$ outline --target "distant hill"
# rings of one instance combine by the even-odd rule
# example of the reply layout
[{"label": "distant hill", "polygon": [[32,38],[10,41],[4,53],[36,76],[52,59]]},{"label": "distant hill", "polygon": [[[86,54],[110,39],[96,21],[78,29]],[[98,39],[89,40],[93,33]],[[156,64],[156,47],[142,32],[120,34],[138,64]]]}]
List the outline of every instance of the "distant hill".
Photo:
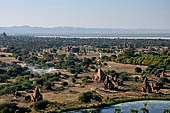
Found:
[{"label": "distant hill", "polygon": [[70,27],[55,27],[51,28],[39,27],[21,26],[14,26],[12,27],[0,27],[0,33],[5,32],[7,32],[9,34],[40,34],[57,35],[61,35],[68,34],[66,35],[73,34],[71,35],[78,34],[87,34],[89,35],[98,34],[102,35],[107,34],[170,34],[170,29],[115,29],[99,28],[86,28]]}]

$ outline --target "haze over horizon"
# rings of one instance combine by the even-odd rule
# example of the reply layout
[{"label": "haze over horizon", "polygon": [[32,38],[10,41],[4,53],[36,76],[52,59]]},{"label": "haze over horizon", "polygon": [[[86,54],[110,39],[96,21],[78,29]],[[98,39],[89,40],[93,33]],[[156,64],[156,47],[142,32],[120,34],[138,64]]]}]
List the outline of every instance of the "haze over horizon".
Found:
[{"label": "haze over horizon", "polygon": [[170,29],[170,17],[169,13],[170,9],[170,0],[141,0],[143,1],[135,0],[125,0],[127,1],[121,0],[82,0],[50,0],[46,1],[38,0],[2,0],[1,3],[0,10],[1,16],[0,27],[18,26],[22,26],[45,27],[70,27],[93,28],[101,28],[124,29]]}]

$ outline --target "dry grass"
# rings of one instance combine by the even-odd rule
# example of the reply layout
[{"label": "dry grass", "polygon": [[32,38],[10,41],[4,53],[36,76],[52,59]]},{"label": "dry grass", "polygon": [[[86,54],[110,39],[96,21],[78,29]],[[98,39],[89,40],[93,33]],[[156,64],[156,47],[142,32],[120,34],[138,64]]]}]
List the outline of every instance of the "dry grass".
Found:
[{"label": "dry grass", "polygon": [[4,54],[5,55],[12,55],[12,53],[10,53],[0,52],[0,55]]},{"label": "dry grass", "polygon": [[[117,90],[112,91],[108,90],[104,90],[103,85],[102,83],[90,83],[86,84],[82,83],[82,77],[87,76],[93,77],[91,76],[95,73],[97,72],[90,72],[86,73],[78,74],[79,79],[76,79],[76,83],[72,83],[72,77],[75,75],[70,73],[64,70],[58,70],[51,73],[62,72],[62,74],[66,74],[70,76],[68,80],[63,79],[60,81],[55,81],[55,85],[54,89],[61,86],[61,82],[66,81],[68,82],[69,86],[70,87],[64,87],[66,88],[62,91],[50,91],[42,90],[43,99],[46,100],[53,102],[57,102],[56,101],[59,103],[66,104],[67,107],[72,105],[75,106],[79,106],[83,103],[80,103],[78,100],[79,95],[88,91],[93,91],[99,94],[104,98],[108,97],[113,98],[135,97],[141,96],[143,94],[142,92],[132,91],[132,87],[134,86],[138,88],[136,89],[140,89],[142,82],[136,82],[132,81],[124,82],[124,84],[125,86],[118,87],[123,91],[115,91]],[[110,70],[114,70],[118,72],[122,72],[135,73],[135,68],[138,67],[142,68],[142,70],[144,70],[148,67],[147,66],[143,66],[127,64],[124,64],[112,62],[105,62],[109,65],[105,66],[104,66],[101,68],[105,71]],[[15,99],[10,95],[2,95],[4,96],[0,96],[0,103],[5,102],[9,102],[13,99]],[[28,106],[33,103],[28,103],[24,102],[24,97],[20,98],[21,97],[17,98],[19,106]],[[14,58],[10,57],[0,57],[0,61],[7,62],[9,63],[13,61],[18,61]],[[89,58],[94,57],[99,57],[99,53],[92,53],[85,55],[81,56],[77,56],[80,58],[87,57]],[[166,89],[161,91],[168,93],[169,91],[169,89]],[[60,54],[63,54],[63,51],[59,51]],[[24,96],[28,95],[29,94],[24,94]],[[0,84],[0,85],[4,85],[2,84]],[[103,56],[105,55],[104,53]],[[133,77],[135,76],[130,76]]]},{"label": "dry grass", "polygon": [[14,62],[18,62],[17,61],[15,58],[11,57],[0,57],[0,61],[8,63]]},{"label": "dry grass", "polygon": [[135,73],[135,68],[138,67],[139,67],[143,70],[144,70],[148,67],[146,66],[134,65],[128,64],[124,64],[112,62],[105,62],[109,65],[105,66],[103,66],[103,70],[114,70],[118,72],[122,72]]},{"label": "dry grass", "polygon": [[9,57],[9,54],[11,56],[12,54],[13,53],[8,53],[0,52],[0,55],[6,55],[6,57],[0,57],[0,61],[8,63],[15,62],[18,60],[14,58],[14,57]]}]

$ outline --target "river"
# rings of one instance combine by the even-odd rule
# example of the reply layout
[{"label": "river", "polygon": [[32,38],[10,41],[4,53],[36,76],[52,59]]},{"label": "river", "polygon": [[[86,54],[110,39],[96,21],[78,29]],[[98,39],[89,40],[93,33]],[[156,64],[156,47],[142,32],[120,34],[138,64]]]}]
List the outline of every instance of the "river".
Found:
[{"label": "river", "polygon": [[[144,101],[138,101],[130,102],[122,103],[115,105],[114,105],[107,107],[101,108],[97,108],[100,109],[100,113],[114,113],[114,111],[116,108],[120,108],[121,110],[121,112],[126,113],[130,113],[131,109],[136,109],[140,112],[137,113],[142,113],[141,110],[142,107],[143,109],[145,103],[146,105],[146,107],[149,111],[149,113],[163,113],[164,109],[166,109],[170,108],[170,101],[158,100],[146,100]],[[69,113],[83,113],[83,111],[87,111],[87,109],[82,110],[76,111],[66,112]]]}]

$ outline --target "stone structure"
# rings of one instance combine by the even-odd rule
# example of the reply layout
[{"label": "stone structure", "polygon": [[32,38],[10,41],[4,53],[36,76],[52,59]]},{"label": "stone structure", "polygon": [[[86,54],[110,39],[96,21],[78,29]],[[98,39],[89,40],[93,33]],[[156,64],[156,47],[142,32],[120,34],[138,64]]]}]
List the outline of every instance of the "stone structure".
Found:
[{"label": "stone structure", "polygon": [[160,74],[160,78],[166,77],[165,76],[165,75],[164,71]]},{"label": "stone structure", "polygon": [[118,77],[116,76],[114,77],[110,77],[113,79],[111,79],[113,84],[118,87],[119,86],[123,85],[123,81],[118,79]]},{"label": "stone structure", "polygon": [[163,83],[158,83],[160,82],[152,83],[154,82],[150,83],[150,85],[152,89],[153,90],[157,90],[157,91],[161,89],[162,87],[163,89]]},{"label": "stone structure", "polygon": [[114,85],[108,76],[106,76],[106,78],[104,82],[104,88],[106,89],[110,89],[111,90],[115,89]]},{"label": "stone structure", "polygon": [[93,75],[93,81],[96,82],[104,82],[106,78],[106,76],[102,70],[101,69],[100,67],[98,70],[98,73]]},{"label": "stone structure", "polygon": [[43,100],[43,99],[42,95],[41,95],[38,87],[36,87],[33,94],[30,95],[31,99],[32,102],[36,102],[42,100]]},{"label": "stone structure", "polygon": [[112,89],[117,89],[117,87],[123,84],[123,81],[119,80],[118,79],[117,77],[113,77],[108,75],[106,76],[100,67],[98,70],[98,73],[93,75],[93,81],[99,83],[103,83],[104,88],[107,89],[114,90]]},{"label": "stone structure", "polygon": [[157,73],[156,72],[155,77],[161,78],[166,77],[164,70],[162,73]]},{"label": "stone structure", "polygon": [[148,81],[148,79],[149,78],[145,77],[142,88],[142,92],[149,93],[153,92],[152,91],[152,89]]}]

